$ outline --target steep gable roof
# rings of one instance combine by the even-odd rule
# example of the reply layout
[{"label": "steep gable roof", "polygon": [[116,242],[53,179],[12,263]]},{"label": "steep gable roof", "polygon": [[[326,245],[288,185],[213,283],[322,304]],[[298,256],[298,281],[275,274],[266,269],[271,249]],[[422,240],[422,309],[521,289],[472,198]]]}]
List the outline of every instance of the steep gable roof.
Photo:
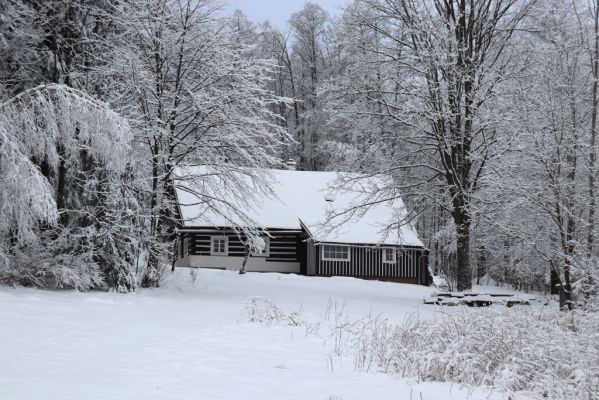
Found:
[{"label": "steep gable roof", "polygon": [[[383,186],[382,178],[363,178],[355,174],[331,172],[297,171],[271,169],[257,172],[265,174],[271,190],[255,186],[249,175],[258,171],[241,169],[233,175],[235,183],[230,185],[231,174],[225,176],[205,166],[178,168],[175,172],[176,193],[183,224],[185,228],[214,226],[223,227],[247,227],[251,225],[262,228],[273,228],[298,230],[305,228],[316,242],[362,244],[378,244],[416,246],[423,246],[413,226],[409,223],[390,230],[384,228],[391,222],[398,222],[408,214],[401,198],[374,203],[365,211],[355,207],[370,199]],[[348,210],[354,211],[336,217],[326,225],[323,224],[331,214]],[[234,209],[241,209],[241,214]]]}]

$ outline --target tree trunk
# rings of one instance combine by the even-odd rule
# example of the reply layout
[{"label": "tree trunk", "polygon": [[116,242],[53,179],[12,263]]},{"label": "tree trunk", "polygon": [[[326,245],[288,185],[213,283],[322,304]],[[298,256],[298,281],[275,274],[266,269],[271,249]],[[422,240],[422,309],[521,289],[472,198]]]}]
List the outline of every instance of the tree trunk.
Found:
[{"label": "tree trunk", "polygon": [[66,166],[66,156],[63,146],[59,145],[57,151],[60,159],[57,174],[57,183],[56,206],[60,213],[60,222],[64,227],[68,222],[68,214],[65,210],[66,206],[66,175],[67,171]]},{"label": "tree trunk", "polygon": [[550,269],[550,294],[555,295],[560,293],[560,291],[561,281],[559,272],[551,264]]},{"label": "tree trunk", "polygon": [[470,222],[467,212],[462,211],[457,213],[458,215],[458,221],[456,221],[457,243],[457,259],[456,268],[457,290],[460,291],[471,289],[472,285],[472,275],[470,263]]},{"label": "tree trunk", "polygon": [[456,242],[457,246],[456,253],[456,265],[455,274],[457,290],[460,291],[471,289],[472,285],[472,274],[470,260],[470,243],[471,221],[469,206],[469,200],[466,194],[461,191],[459,191],[453,195],[452,207],[453,205],[452,215],[456,230]]},{"label": "tree trunk", "polygon": [[560,288],[560,309],[565,309],[572,310],[572,296],[571,298],[572,290],[570,278],[571,266],[571,261],[570,257],[567,257],[564,266],[564,284]]},{"label": "tree trunk", "polygon": [[564,244],[564,251],[565,255],[564,262],[564,279],[561,288],[564,296],[560,296],[560,308],[568,307],[566,308],[570,310],[573,308],[572,299],[571,270],[575,247],[574,243],[575,223],[572,217],[570,217],[567,224],[566,240]]},{"label": "tree trunk", "polygon": [[146,272],[142,280],[142,287],[158,287],[158,272],[160,268],[160,256],[159,258],[161,244],[159,235],[160,225],[160,209],[159,205],[160,199],[160,185],[159,176],[160,172],[159,159],[159,143],[155,137],[151,147],[152,157],[151,164],[152,162],[152,189],[150,201],[150,236],[151,240],[149,246],[149,254],[146,267]]},{"label": "tree trunk", "polygon": [[243,262],[239,271],[239,274],[245,274],[246,272],[246,266],[250,255],[250,251],[248,246],[246,245],[244,248],[245,253]]},{"label": "tree trunk", "polygon": [[596,0],[594,14],[594,47],[592,55],[592,76],[593,80],[592,87],[592,100],[591,123],[591,134],[589,154],[588,188],[589,196],[589,210],[588,221],[587,244],[587,257],[591,257],[593,253],[593,249],[595,222],[595,206],[596,202],[595,197],[596,188],[595,184],[596,174],[596,148],[597,126],[598,99],[599,59],[599,0]]}]

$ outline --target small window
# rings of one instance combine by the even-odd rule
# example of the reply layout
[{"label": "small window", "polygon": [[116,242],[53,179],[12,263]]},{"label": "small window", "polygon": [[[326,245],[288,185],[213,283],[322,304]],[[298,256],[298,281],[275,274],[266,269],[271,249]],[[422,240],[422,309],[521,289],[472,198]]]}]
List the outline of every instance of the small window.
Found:
[{"label": "small window", "polygon": [[225,236],[212,236],[211,239],[211,249],[210,254],[213,255],[228,255],[228,238]]},{"label": "small window", "polygon": [[267,257],[269,256],[270,248],[270,238],[268,237],[262,236],[259,238],[263,240],[264,244],[263,248],[262,249],[258,249],[257,247],[261,247],[263,246],[256,246],[253,248],[251,248],[251,255],[254,256],[258,256]]},{"label": "small window", "polygon": [[340,246],[324,245],[322,248],[322,260],[350,261],[349,251],[349,247],[345,246]]},{"label": "small window", "polygon": [[395,263],[396,261],[396,249],[390,248],[387,248],[383,249],[383,262],[386,263]]}]

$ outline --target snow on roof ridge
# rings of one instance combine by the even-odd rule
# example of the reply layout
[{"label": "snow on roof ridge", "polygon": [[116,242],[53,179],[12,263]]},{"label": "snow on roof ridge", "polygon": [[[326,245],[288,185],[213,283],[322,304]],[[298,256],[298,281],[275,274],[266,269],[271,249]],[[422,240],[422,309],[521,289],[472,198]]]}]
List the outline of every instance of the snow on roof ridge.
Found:
[{"label": "snow on roof ridge", "polygon": [[[241,203],[239,193],[213,192],[221,190],[218,184],[224,178],[218,173],[210,174],[207,166],[187,166],[175,171],[175,176],[184,174],[192,177],[194,169],[200,177],[202,188],[193,187],[207,197],[216,198],[221,197],[224,204],[235,204],[246,212],[248,219],[233,213],[221,215],[214,211],[216,201],[209,204],[179,187],[193,185],[192,179],[184,179],[176,186],[177,197],[185,227],[212,226],[248,226],[248,221],[255,221],[256,225],[265,228],[299,229],[306,228],[317,242],[419,246],[424,247],[412,225],[408,223],[390,232],[384,232],[383,223],[395,217],[406,216],[407,212],[401,199],[372,206],[358,218],[348,220],[335,229],[321,226],[331,211],[340,211],[359,204],[364,194],[358,191],[363,188],[366,193],[370,187],[368,183],[369,178],[377,189],[377,183],[384,175],[369,176],[357,173],[330,171],[302,171],[283,169],[265,169],[275,199],[265,193],[258,193],[256,201],[247,206]],[[341,184],[339,177],[357,178],[353,183],[340,190],[337,185]],[[237,188],[246,183],[253,191],[254,187],[249,177],[241,173]],[[248,172],[259,172],[262,170],[248,168]],[[331,190],[335,191],[334,196],[330,196]],[[366,182],[360,182],[360,178],[364,178]],[[357,187],[354,183],[360,183]]]}]

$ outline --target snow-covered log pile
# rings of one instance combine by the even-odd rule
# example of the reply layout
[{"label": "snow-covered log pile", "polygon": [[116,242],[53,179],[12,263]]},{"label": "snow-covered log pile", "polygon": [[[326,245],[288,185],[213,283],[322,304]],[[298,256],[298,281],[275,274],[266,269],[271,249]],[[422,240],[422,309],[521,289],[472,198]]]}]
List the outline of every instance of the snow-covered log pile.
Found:
[{"label": "snow-covered log pile", "polygon": [[449,306],[466,305],[470,307],[485,307],[494,304],[500,304],[509,307],[516,305],[530,305],[535,298],[528,296],[526,297],[522,295],[518,296],[514,296],[513,294],[497,293],[473,293],[451,292],[444,292],[440,293],[432,293],[430,297],[423,299],[424,304],[435,305],[444,305]]}]

